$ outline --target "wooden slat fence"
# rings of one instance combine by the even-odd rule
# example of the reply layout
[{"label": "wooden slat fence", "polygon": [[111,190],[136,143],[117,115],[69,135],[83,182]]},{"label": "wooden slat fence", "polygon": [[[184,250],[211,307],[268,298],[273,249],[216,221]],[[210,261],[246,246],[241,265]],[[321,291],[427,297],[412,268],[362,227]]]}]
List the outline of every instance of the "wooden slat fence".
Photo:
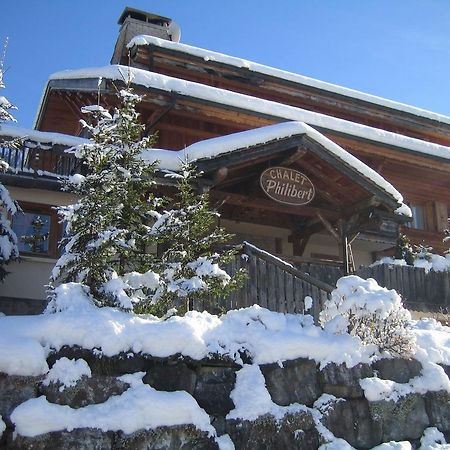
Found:
[{"label": "wooden slat fence", "polygon": [[360,267],[355,273],[363,278],[373,278],[382,286],[395,290],[400,293],[406,306],[412,309],[418,308],[428,310],[441,310],[448,311],[450,307],[450,272],[437,272],[431,271],[427,274],[423,268],[408,266],[402,266],[386,264],[381,264],[371,267]]},{"label": "wooden slat fence", "polygon": [[333,290],[332,286],[319,280],[272,255],[246,242],[243,247],[242,254],[237,256],[235,260],[225,268],[230,275],[234,274],[238,269],[243,268],[247,271],[247,278],[242,289],[234,292],[226,298],[215,300],[214,304],[195,304],[194,307],[199,309],[204,308],[212,312],[217,312],[246,307],[256,304],[273,311],[291,313],[305,313],[305,307],[304,299],[307,295],[313,299],[312,310],[308,312],[313,315],[316,322],[323,303],[328,297],[329,293]]}]

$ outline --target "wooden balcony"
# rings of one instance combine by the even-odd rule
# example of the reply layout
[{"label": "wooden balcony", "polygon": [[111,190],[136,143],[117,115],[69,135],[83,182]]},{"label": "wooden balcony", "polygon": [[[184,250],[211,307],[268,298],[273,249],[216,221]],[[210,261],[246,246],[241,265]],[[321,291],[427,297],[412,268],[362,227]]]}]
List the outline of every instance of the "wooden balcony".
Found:
[{"label": "wooden balcony", "polygon": [[25,144],[17,148],[0,147],[0,157],[9,164],[11,172],[26,176],[39,176],[56,178],[61,176],[66,177],[77,172],[79,162],[74,155],[65,152],[65,149],[60,146],[47,146],[49,147],[37,146],[31,147]]}]

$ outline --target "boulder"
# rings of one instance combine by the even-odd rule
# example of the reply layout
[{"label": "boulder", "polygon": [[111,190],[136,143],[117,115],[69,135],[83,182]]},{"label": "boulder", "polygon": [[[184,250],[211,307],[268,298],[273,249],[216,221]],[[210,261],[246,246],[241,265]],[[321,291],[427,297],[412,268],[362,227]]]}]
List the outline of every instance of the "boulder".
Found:
[{"label": "boulder", "polygon": [[148,384],[157,390],[166,391],[173,391],[184,390],[192,395],[196,384],[196,372],[188,366],[182,359],[173,359],[167,358],[165,359],[157,359],[153,360],[147,369],[147,373],[143,378],[143,382]]},{"label": "boulder", "polygon": [[372,418],[369,411],[369,403],[364,399],[351,399],[347,400],[337,399],[337,401],[330,403],[323,412],[322,423],[337,437],[344,439],[351,445],[357,448],[364,449],[369,449],[381,443],[382,441],[382,428],[379,422]]},{"label": "boulder", "polygon": [[345,364],[336,365],[338,364],[330,363],[325,366],[319,373],[319,381],[322,387],[323,392],[333,395],[339,398],[360,398],[364,397],[364,392],[360,386],[359,381],[360,379],[373,376],[373,370],[368,364],[359,364],[349,369]]},{"label": "boulder", "polygon": [[396,400],[370,402],[369,406],[371,418],[381,426],[383,442],[409,440],[419,439],[422,436],[424,429],[428,427],[430,423],[426,412],[424,398],[418,394],[411,394]]},{"label": "boulder", "polygon": [[236,368],[203,366],[198,368],[197,373],[197,380],[193,395],[200,407],[204,409],[210,415],[215,417],[222,416],[226,416],[235,406],[230,397],[230,393],[234,389],[236,377]]},{"label": "boulder", "polygon": [[311,450],[319,448],[319,434],[315,428],[312,416],[306,412],[300,412],[293,414],[288,414],[279,420],[271,415],[266,415],[259,417],[256,421],[236,420],[227,420],[227,431],[237,450],[263,450],[286,449]]},{"label": "boulder", "polygon": [[373,368],[379,378],[394,381],[398,383],[407,383],[410,379],[420,375],[422,368],[422,366],[420,362],[414,359],[402,359],[398,358],[390,359],[385,358],[377,361],[373,364]]},{"label": "boulder", "polygon": [[43,378],[41,377],[9,376],[0,372],[0,414],[5,422],[7,422],[12,411],[20,404],[31,398],[33,398],[37,396],[38,385]]},{"label": "boulder", "polygon": [[426,410],[428,414],[430,421],[430,425],[438,428],[441,432],[446,433],[450,433],[450,393],[443,391],[437,392],[428,392],[425,397]]},{"label": "boulder", "polygon": [[118,433],[115,440],[113,450],[218,450],[218,445],[212,437],[208,437],[207,433],[199,430],[192,425],[180,425],[182,426],[164,427],[159,427],[152,430],[136,432],[128,435],[123,433]]},{"label": "boulder", "polygon": [[90,379],[84,376],[73,387],[65,387],[59,383],[51,383],[47,386],[40,384],[38,391],[38,395],[45,395],[47,399],[50,403],[54,403],[62,405],[68,405],[73,408],[78,408],[93,404],[104,403],[109,398],[114,395],[120,395],[128,389],[129,385],[126,383],[117,379],[117,377],[93,375]]},{"label": "boulder", "polygon": [[51,449],[66,450],[110,450],[114,448],[113,443],[114,433],[110,432],[107,433],[97,429],[76,429],[69,432],[65,431],[48,433],[33,437],[18,436],[13,440],[11,436],[7,445],[7,449],[16,450],[47,450]]},{"label": "boulder", "polygon": [[287,406],[293,403],[299,403],[311,406],[314,402],[322,394],[318,381],[316,364],[313,360],[302,358],[284,362],[282,367],[277,364],[266,364],[259,366],[265,378],[267,388],[274,403],[283,406]]},{"label": "boulder", "polygon": [[[131,352],[125,353],[121,353],[112,357],[105,356],[95,350],[85,349],[75,346],[71,347],[65,346],[59,350],[50,354],[47,359],[48,367],[52,367],[55,361],[63,357],[70,359],[77,359],[82,358],[87,362],[93,374],[118,376],[147,370],[153,363],[157,359],[163,358],[154,358],[148,355],[138,354]],[[172,358],[178,358],[176,356]]]}]

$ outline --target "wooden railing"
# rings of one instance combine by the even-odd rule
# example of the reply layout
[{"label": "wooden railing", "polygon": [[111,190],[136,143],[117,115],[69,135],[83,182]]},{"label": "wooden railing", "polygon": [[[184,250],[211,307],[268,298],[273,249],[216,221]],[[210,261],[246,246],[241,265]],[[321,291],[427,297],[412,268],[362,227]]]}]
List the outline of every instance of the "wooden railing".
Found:
[{"label": "wooden railing", "polygon": [[411,266],[404,266],[385,264],[381,264],[371,267],[360,267],[355,274],[364,278],[374,278],[380,285],[391,289],[395,289],[402,297],[406,307],[413,309],[450,312],[450,272],[437,272],[431,271],[426,274],[425,269]]},{"label": "wooden railing", "polygon": [[80,171],[78,166],[79,162],[72,154],[65,153],[63,146],[41,146],[31,147],[24,145],[17,148],[0,147],[0,157],[9,164],[10,172],[26,176],[34,176],[55,178],[60,177],[66,177]]},{"label": "wooden railing", "polygon": [[309,296],[312,300],[312,306],[308,313],[312,315],[316,322],[323,303],[328,297],[329,293],[333,290],[332,286],[313,277],[306,273],[299,270],[288,263],[248,243],[244,243],[241,254],[225,269],[231,275],[241,268],[247,270],[247,278],[242,289],[234,292],[226,298],[215,300],[213,304],[195,305],[196,309],[204,307],[212,312],[217,312],[246,307],[256,304],[273,311],[288,313],[305,313],[305,297]]}]

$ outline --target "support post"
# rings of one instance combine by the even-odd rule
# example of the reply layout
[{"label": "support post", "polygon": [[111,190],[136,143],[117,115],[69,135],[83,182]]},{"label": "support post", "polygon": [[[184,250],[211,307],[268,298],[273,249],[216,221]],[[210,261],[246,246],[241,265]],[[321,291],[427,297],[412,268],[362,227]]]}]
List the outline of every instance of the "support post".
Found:
[{"label": "support post", "polygon": [[341,259],[342,257],[344,275],[348,275],[350,272],[349,268],[348,247],[348,238],[346,232],[345,221],[341,219],[339,222],[339,252]]}]

